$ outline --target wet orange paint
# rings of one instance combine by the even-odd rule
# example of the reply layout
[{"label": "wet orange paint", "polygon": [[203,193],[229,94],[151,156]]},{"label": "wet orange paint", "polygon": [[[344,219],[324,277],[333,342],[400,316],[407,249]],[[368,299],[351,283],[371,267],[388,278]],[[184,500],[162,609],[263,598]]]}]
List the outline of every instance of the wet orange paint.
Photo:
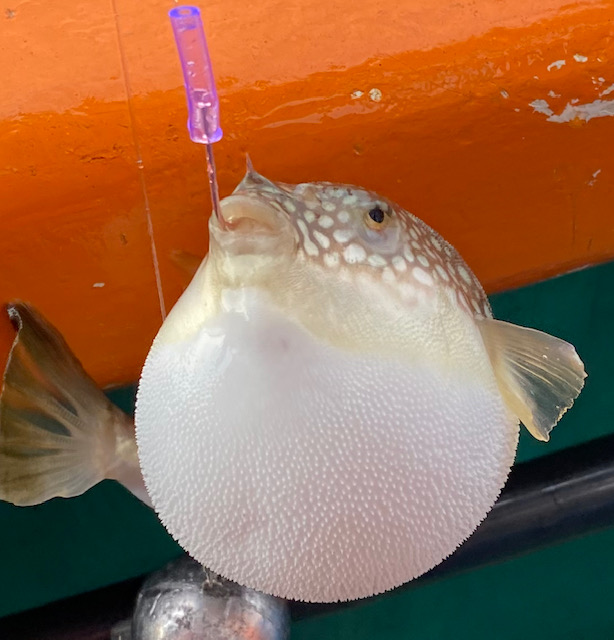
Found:
[{"label": "wet orange paint", "polygon": [[[216,147],[222,193],[227,194],[241,177],[247,151],[260,173],[285,181],[330,180],[361,184],[394,199],[435,227],[460,250],[490,292],[518,285],[614,257],[613,158],[608,141],[614,137],[614,49],[614,3],[580,2],[572,5],[552,0],[477,0],[471,3],[411,0],[368,2],[306,0],[295,7],[279,0],[263,0],[248,10],[241,0],[220,0],[202,6],[222,102],[224,138]],[[3,95],[0,111],[0,300],[19,298],[35,303],[63,332],[88,369],[102,385],[135,380],[161,319],[148,224],[150,218],[159,260],[165,306],[171,308],[186,280],[171,258],[175,251],[204,255],[207,246],[206,219],[210,210],[202,148],[187,139],[183,88],[164,1],[22,1],[1,15],[3,30]],[[0,346],[7,351],[11,334],[6,322],[0,322]]]}]

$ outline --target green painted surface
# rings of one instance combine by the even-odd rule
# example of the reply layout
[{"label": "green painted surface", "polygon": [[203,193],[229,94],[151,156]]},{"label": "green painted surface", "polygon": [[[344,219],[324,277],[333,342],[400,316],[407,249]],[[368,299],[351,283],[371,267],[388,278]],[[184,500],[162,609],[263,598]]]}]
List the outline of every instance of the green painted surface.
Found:
[{"label": "green painted surface", "polygon": [[610,605],[614,587],[614,530],[609,530],[526,555],[511,561],[486,567],[411,589],[396,591],[345,610],[301,621],[293,625],[291,640],[518,640],[526,638],[544,640],[609,640],[614,638],[614,609]]},{"label": "green painted surface", "polygon": [[[366,639],[496,638],[502,640],[527,636],[557,639],[614,637],[613,614],[595,595],[614,593],[614,532],[610,531],[555,547],[511,561],[370,601],[353,610],[296,624],[292,640],[316,638],[359,640]],[[115,483],[107,482],[76,499],[52,501],[38,507],[21,509],[0,502],[0,616],[149,572],[181,552],[150,511]],[[614,374],[614,345],[610,329],[614,312],[614,262],[492,297],[496,317],[549,332],[574,342],[590,373],[586,388],[573,410],[564,417],[547,446],[522,435],[518,459],[525,460],[614,431],[611,403]],[[130,391],[113,397],[127,408],[132,402]]]},{"label": "green painted surface", "polygon": [[497,318],[521,325],[535,328],[573,343],[585,364],[588,375],[584,389],[571,411],[565,414],[551,435],[551,439],[547,444],[534,440],[523,428],[520,442],[517,460],[523,461],[577,444],[581,442],[614,432],[614,340],[611,333],[614,322],[614,262],[575,272],[524,288],[499,294],[491,298],[494,313]]}]

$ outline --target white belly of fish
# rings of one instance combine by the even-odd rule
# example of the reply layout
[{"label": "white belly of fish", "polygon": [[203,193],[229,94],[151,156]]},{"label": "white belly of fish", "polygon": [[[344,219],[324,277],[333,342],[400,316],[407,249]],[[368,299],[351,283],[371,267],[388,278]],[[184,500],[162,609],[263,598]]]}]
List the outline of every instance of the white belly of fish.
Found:
[{"label": "white belly of fish", "polygon": [[412,366],[382,358],[345,352],[325,344],[257,301],[240,313],[227,311],[203,328],[190,340],[172,344],[155,344],[146,362],[139,389],[136,419],[139,456],[148,491],[163,523],[180,545],[203,565],[239,583],[277,596],[308,601],[330,601],[355,599],[388,590],[417,577],[442,561],[473,532],[495,502],[513,464],[519,427],[506,411],[494,381],[488,385],[461,374],[443,373],[427,362]]}]

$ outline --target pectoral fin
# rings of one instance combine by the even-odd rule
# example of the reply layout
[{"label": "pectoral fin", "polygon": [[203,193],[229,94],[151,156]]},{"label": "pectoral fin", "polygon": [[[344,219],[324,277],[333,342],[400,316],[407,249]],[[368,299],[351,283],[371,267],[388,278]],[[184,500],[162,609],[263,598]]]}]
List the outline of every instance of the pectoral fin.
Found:
[{"label": "pectoral fin", "polygon": [[561,417],[572,405],[582,389],[586,375],[583,364],[572,345],[560,339],[536,330],[492,319],[485,319],[477,321],[493,367],[498,385],[507,406],[519,419],[536,439],[548,442],[550,433]]}]

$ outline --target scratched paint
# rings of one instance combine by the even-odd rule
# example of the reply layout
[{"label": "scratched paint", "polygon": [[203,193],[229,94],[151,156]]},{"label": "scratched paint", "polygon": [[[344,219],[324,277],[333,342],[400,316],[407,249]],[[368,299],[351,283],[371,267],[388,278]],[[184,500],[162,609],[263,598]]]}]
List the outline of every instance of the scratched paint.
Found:
[{"label": "scratched paint", "polygon": [[562,68],[566,63],[566,59],[562,59],[554,61],[547,66],[547,71],[550,71],[554,69],[558,70]]},{"label": "scratched paint", "polygon": [[570,101],[559,114],[555,114],[546,100],[538,99],[529,103],[535,112],[546,115],[549,122],[566,123],[576,120],[582,120],[587,122],[595,118],[614,116],[614,100],[605,101],[598,99],[590,103],[579,104],[577,98]]},{"label": "scratched paint", "polygon": [[588,182],[588,186],[592,186],[596,183],[598,176],[601,174],[602,170],[598,169],[592,173],[592,177]]}]

